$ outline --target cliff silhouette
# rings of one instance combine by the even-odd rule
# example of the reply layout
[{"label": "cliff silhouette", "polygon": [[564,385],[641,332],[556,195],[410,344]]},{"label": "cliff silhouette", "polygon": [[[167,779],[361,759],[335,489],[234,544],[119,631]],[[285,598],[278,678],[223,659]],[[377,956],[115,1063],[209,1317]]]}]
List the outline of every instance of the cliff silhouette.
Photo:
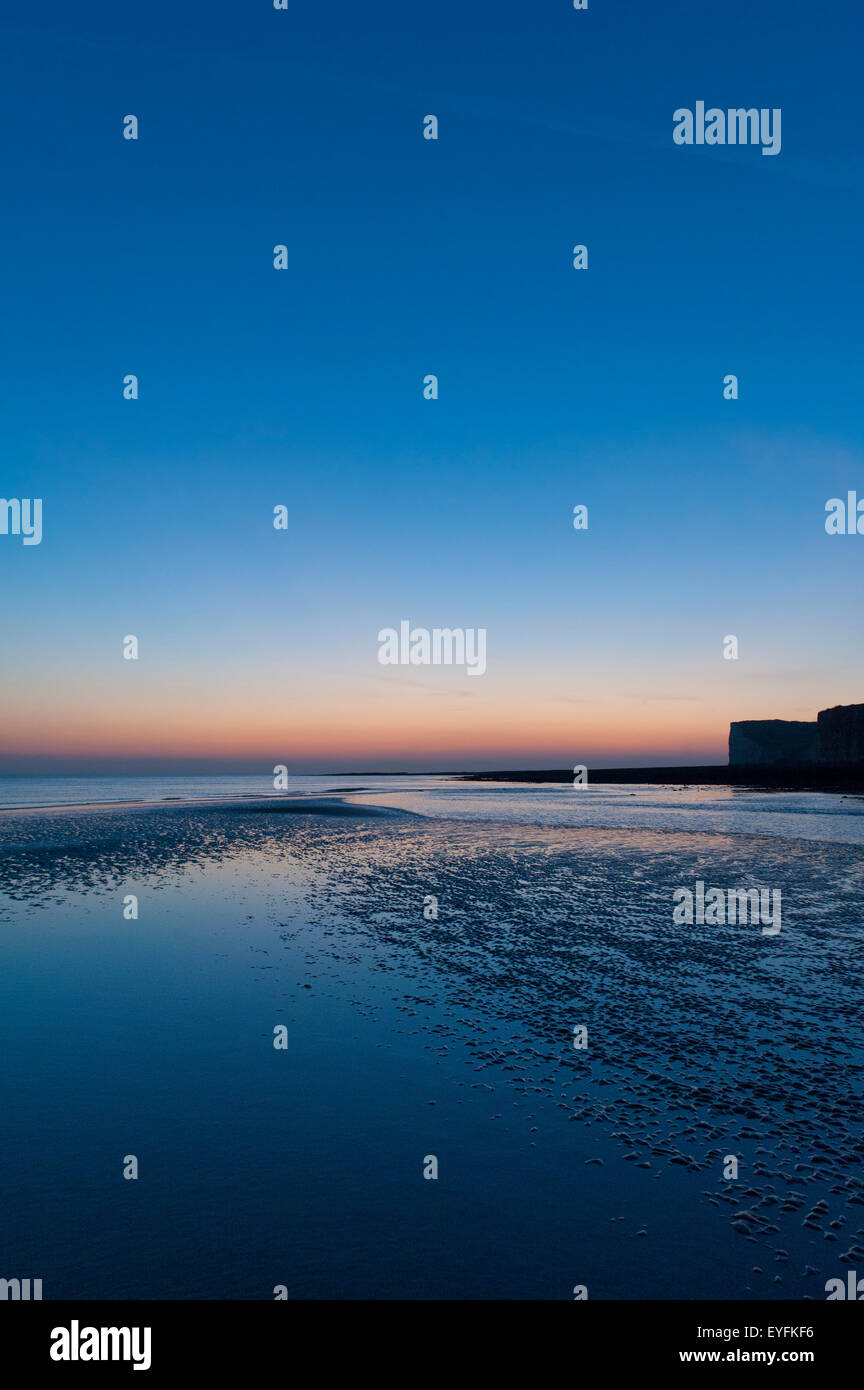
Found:
[{"label": "cliff silhouette", "polygon": [[864,769],[864,704],[833,707],[819,712],[815,721],[757,720],[733,722],[730,727],[729,746],[729,768],[763,768]]}]

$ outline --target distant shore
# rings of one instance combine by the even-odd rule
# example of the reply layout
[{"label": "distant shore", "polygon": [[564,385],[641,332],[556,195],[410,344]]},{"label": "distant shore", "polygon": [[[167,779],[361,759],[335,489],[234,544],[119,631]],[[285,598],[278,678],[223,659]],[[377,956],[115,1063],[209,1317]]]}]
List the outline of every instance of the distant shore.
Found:
[{"label": "distant shore", "polygon": [[[828,792],[864,793],[864,768],[750,767],[722,765],[682,766],[588,769],[588,783],[676,785],[680,786],[709,785],[751,787],[780,790],[816,790]],[[542,783],[569,784],[573,782],[573,769],[547,769],[543,770],[510,770],[459,774],[460,780],[485,782],[490,781],[537,784]]]}]

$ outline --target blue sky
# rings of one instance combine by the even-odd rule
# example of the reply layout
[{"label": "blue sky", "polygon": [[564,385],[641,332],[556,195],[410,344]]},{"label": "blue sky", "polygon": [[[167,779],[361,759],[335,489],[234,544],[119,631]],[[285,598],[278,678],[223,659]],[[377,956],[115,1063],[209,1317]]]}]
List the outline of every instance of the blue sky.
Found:
[{"label": "blue sky", "polygon": [[[824,535],[824,502],[855,487],[862,496],[860,8],[850,3],[637,3],[423,4],[175,4],[8,7],[0,26],[5,248],[2,260],[2,496],[44,498],[43,544],[0,535],[0,656],[5,670],[0,770],[182,758],[186,742],[219,763],[228,729],[233,757],[270,757],[307,770],[721,760],[730,718],[814,716],[817,707],[861,699],[860,538]],[[392,673],[376,664],[378,629],[406,617],[419,624],[487,628],[490,669],[481,682],[448,671]],[[700,100],[719,107],[782,108],[783,149],[676,147],[672,111]],[[118,651],[126,632],[142,634],[134,697]],[[740,635],[740,661],[719,657],[724,634]],[[589,531],[573,533],[574,503],[589,504]],[[122,400],[123,376],[139,375],[140,400]],[[572,270],[573,244],[589,246],[589,270]],[[288,505],[289,531],[272,531],[274,504]],[[125,114],[139,116],[139,141],[121,138]],[[725,374],[739,375],[740,400],[723,400]],[[438,142],[421,138],[425,114],[439,116]],[[422,399],[425,374],[439,375],[440,399]],[[273,270],[275,244],[288,245],[289,270]]]}]

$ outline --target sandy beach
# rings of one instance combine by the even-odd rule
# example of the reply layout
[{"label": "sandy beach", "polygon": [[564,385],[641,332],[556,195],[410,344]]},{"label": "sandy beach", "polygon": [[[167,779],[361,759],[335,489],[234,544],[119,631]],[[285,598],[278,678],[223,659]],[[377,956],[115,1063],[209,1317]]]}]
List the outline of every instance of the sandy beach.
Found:
[{"label": "sandy beach", "polygon": [[[824,1282],[864,1256],[864,1196],[860,1104],[863,1059],[857,1026],[862,887],[860,807],[843,798],[612,789],[586,803],[560,789],[397,784],[362,792],[296,797],[5,812],[0,821],[0,930],[4,951],[0,1040],[5,1053],[3,1162],[16,1165],[21,1190],[6,1236],[20,1266],[40,1268],[51,1297],[261,1298],[278,1282],[295,1298],[566,1298],[583,1281],[597,1298],[821,1297]],[[783,889],[784,930],[773,940],[746,926],[672,926],[672,891],[707,875],[713,883],[768,883]],[[142,1181],[123,1183],[121,1160],[138,1155]],[[722,1176],[729,1154],[741,1163],[735,1183]],[[135,894],[139,916],[125,921],[121,904]],[[422,1177],[427,1156],[438,1158],[437,1181]],[[574,1049],[574,1027],[587,1027],[588,1047]],[[272,1045],[277,1026],[287,1027],[287,1049]]]}]

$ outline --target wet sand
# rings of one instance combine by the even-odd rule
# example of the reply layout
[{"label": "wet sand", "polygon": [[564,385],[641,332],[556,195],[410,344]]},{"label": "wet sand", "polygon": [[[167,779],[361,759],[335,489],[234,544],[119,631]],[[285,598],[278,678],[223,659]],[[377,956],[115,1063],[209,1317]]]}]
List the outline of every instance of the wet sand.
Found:
[{"label": "wet sand", "polygon": [[[169,1224],[160,1239],[173,1253],[172,1296],[246,1297],[274,1229],[292,1233],[285,1277],[295,1297],[343,1297],[347,1260],[353,1296],[567,1297],[577,1281],[600,1297],[824,1297],[824,1282],[864,1259],[861,1002],[862,862],[858,846],[756,835],[463,821],[322,797],[236,803],[134,806],[5,815],[0,832],[0,920],[9,997],[4,1042],[15,1059],[8,1105],[18,1153],[42,1106],[56,1130],[78,1049],[97,1048],[100,1085],[123,1086],[132,1054],[144,1088],[166,1072],[137,1143],[171,1147],[183,1106],[198,1116],[188,1146],[164,1172],[165,1204],[183,1166],[204,1161],[216,1189],[255,1233],[238,1268],[203,1276]],[[698,878],[717,883],[763,882],[783,889],[784,931],[769,939],[750,926],[672,928],[671,891]],[[119,1253],[86,1263],[75,1203],[63,1202],[41,1255],[59,1286],[108,1295]],[[87,1115],[95,1153],[66,1155],[52,1182],[62,1190],[71,1182],[85,1208],[92,1170],[137,1122],[120,1102],[93,1101]],[[123,1296],[155,1296],[164,1274],[145,1227],[136,1231]],[[69,1017],[64,1051],[17,1042],[30,1014],[14,1011],[27,992],[51,1018]],[[291,1031],[294,1100],[269,1091],[272,1025],[284,1017]],[[123,999],[134,960],[141,1016],[120,1012],[136,1051],[116,1056],[116,997]],[[257,1102],[238,1130],[218,1099],[221,1073]],[[218,1009],[200,1031],[209,1049],[186,1058],[187,1015],[209,1019],[212,969],[220,988]],[[259,1169],[274,1143],[291,1152],[290,1183]],[[34,1189],[12,1231],[25,1243],[45,1188]],[[122,924],[118,905],[126,891],[140,894],[141,921]],[[441,1182],[423,1183],[419,1164],[427,1152],[441,1158]],[[206,1189],[187,1193],[190,1230],[197,1210],[213,1213]],[[320,1192],[305,1218],[291,1194]],[[575,1024],[588,1026],[588,1049],[572,1048]],[[729,1154],[741,1163],[737,1181],[722,1177]],[[303,1093],[303,1141],[290,1120]],[[434,1233],[436,1201],[447,1232],[442,1246]],[[438,898],[437,920],[423,917],[428,894]],[[382,1242],[381,1228],[395,1221],[403,1235]],[[180,975],[170,962],[179,949],[190,956]],[[68,1256],[52,1267],[51,1240]],[[75,989],[90,1001],[82,1018]]]}]

